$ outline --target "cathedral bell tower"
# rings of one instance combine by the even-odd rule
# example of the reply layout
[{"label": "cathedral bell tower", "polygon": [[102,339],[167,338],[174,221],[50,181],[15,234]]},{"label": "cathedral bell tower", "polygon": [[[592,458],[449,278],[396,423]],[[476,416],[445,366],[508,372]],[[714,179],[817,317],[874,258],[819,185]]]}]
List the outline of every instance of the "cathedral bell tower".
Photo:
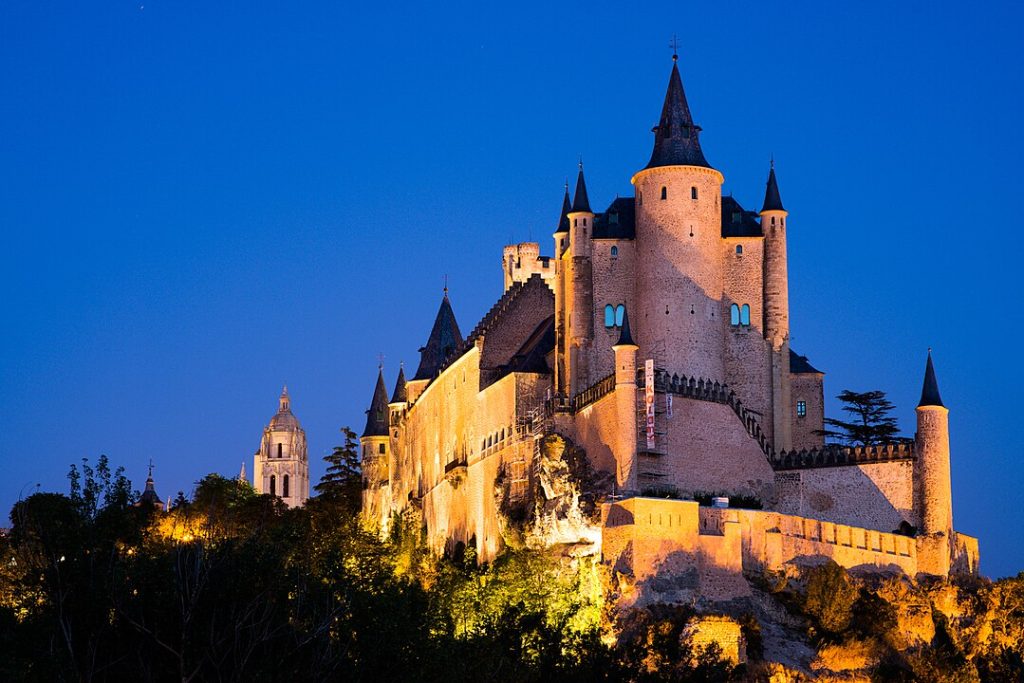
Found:
[{"label": "cathedral bell tower", "polygon": [[254,457],[253,485],[258,493],[280,497],[290,507],[302,506],[309,496],[309,482],[306,435],[298,420],[291,411],[288,390],[284,387],[279,399],[279,409],[264,430],[260,446]]},{"label": "cathedral bell tower", "polygon": [[723,354],[726,328],[723,319],[724,264],[721,255],[721,187],[725,178],[705,160],[699,141],[700,128],[692,120],[675,55],[659,124],[654,128],[655,142],[649,164],[633,176],[636,207],[636,310],[630,316],[642,355],[655,356],[667,371],[722,382],[725,378]]}]

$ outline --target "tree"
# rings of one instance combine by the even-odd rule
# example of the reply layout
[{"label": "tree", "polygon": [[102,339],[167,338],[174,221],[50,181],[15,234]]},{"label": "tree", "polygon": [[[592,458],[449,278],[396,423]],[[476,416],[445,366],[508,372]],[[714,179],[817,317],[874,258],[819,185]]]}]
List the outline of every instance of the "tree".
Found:
[{"label": "tree", "polygon": [[349,427],[342,427],[341,431],[344,437],[344,445],[335,447],[324,459],[328,466],[326,472],[314,489],[320,497],[341,505],[354,514],[360,510],[362,473],[360,467],[358,437]]},{"label": "tree", "polygon": [[834,634],[843,633],[851,623],[854,604],[858,596],[858,590],[851,582],[845,570],[834,561],[830,561],[811,570],[808,576],[804,607],[806,612],[815,618],[823,629]]},{"label": "tree", "polygon": [[818,434],[854,446],[868,446],[902,440],[897,436],[899,431],[896,418],[890,415],[895,406],[886,398],[885,392],[878,390],[863,392],[844,390],[836,397],[844,404],[842,410],[850,415],[850,422],[827,417],[823,422],[834,429],[819,430]]}]

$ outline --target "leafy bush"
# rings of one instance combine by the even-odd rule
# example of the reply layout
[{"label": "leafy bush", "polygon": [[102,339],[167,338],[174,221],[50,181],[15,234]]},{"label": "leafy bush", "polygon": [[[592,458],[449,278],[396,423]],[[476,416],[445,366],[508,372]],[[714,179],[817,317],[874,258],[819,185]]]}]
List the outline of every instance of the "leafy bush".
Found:
[{"label": "leafy bush", "polygon": [[820,627],[831,634],[841,634],[848,628],[852,620],[853,606],[859,595],[857,588],[853,585],[846,571],[832,560],[808,571],[804,608],[807,614],[814,617]]}]

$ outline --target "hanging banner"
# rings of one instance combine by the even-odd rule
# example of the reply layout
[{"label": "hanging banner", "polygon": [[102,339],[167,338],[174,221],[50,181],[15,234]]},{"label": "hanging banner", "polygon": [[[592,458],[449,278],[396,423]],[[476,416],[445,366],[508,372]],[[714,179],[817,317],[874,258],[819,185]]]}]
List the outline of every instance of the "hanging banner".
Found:
[{"label": "hanging banner", "polygon": [[646,445],[648,450],[653,450],[655,447],[655,399],[654,376],[654,362],[652,358],[645,361],[645,396],[646,418]]},{"label": "hanging banner", "polygon": [[671,393],[667,393],[667,417],[670,418],[673,416],[673,398]]}]

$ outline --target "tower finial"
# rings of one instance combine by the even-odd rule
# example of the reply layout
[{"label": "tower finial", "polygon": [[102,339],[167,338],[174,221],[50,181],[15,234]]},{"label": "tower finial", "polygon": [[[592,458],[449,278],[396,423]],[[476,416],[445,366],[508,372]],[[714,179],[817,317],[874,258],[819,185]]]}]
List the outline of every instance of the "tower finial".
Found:
[{"label": "tower finial", "polygon": [[383,368],[383,363],[385,356],[383,352],[379,352],[378,355],[378,368],[381,372]]},{"label": "tower finial", "polygon": [[583,168],[582,154],[579,155],[578,165],[580,172],[581,170],[582,172]]},{"label": "tower finial", "polygon": [[149,459],[148,474],[148,479],[152,479],[153,462],[151,458]]},{"label": "tower finial", "polygon": [[444,283],[443,290],[444,296],[447,297],[449,289],[448,288],[448,274],[444,274],[443,279]]},{"label": "tower finial", "polygon": [[672,56],[673,62],[677,62],[678,58],[678,42],[676,34],[673,34],[673,36],[669,46],[673,51],[673,55]]},{"label": "tower finial", "polygon": [[772,152],[770,155],[770,170],[774,170],[774,155]]}]

